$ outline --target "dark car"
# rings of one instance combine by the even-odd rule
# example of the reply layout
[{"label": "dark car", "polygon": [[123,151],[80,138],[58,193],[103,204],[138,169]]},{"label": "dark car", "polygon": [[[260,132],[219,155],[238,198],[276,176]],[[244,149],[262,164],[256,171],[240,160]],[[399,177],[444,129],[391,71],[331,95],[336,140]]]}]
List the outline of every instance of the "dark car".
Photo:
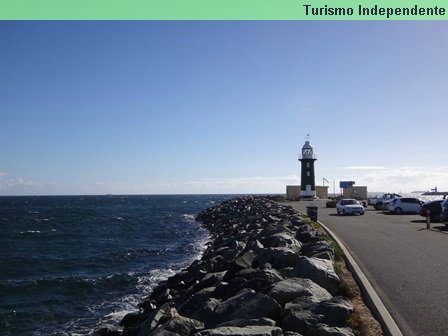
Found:
[{"label": "dark car", "polygon": [[430,218],[431,222],[436,222],[440,221],[440,217],[441,215],[442,209],[441,205],[444,200],[436,200],[434,201],[430,201],[423,204],[420,208],[418,212],[418,214],[424,217],[428,216],[427,215],[427,212],[429,209],[430,213]]},{"label": "dark car", "polygon": [[448,223],[448,198],[445,198],[441,205],[441,213],[440,218],[441,222],[446,223]]}]

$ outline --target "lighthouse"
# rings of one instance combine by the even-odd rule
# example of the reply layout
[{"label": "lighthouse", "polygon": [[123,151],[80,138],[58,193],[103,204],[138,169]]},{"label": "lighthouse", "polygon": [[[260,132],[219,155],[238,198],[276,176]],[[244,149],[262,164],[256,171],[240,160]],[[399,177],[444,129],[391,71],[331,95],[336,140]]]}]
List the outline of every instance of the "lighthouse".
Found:
[{"label": "lighthouse", "polygon": [[310,143],[308,135],[302,149],[301,158],[299,155],[299,160],[301,163],[301,177],[300,198],[312,198],[316,196],[315,178],[314,163],[317,159],[314,154],[313,149]]}]

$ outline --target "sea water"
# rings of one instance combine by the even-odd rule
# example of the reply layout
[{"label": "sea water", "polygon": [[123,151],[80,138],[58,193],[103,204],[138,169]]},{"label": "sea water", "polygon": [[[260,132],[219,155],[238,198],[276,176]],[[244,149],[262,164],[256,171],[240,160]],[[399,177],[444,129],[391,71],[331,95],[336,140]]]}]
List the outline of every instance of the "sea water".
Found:
[{"label": "sea water", "polygon": [[150,294],[157,284],[201,256],[208,238],[208,232],[193,219],[202,210],[228,199],[231,195],[216,195],[122,196],[108,195],[104,196],[70,196],[0,197],[0,335],[89,335],[97,328],[117,324],[126,313],[137,310],[137,304]]}]

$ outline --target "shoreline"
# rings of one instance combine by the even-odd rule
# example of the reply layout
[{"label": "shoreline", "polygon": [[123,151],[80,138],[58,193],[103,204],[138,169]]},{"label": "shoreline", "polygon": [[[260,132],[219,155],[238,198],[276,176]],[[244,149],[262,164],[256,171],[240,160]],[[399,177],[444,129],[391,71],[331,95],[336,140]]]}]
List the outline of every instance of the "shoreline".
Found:
[{"label": "shoreline", "polygon": [[155,287],[148,299],[139,305],[140,311],[127,314],[120,323],[122,329],[100,328],[93,334],[99,336],[141,336],[145,335],[182,336],[279,335],[355,335],[347,322],[351,315],[353,308],[349,299],[339,295],[341,282],[334,269],[334,250],[304,218],[289,206],[275,202],[275,196],[246,196],[228,200],[219,205],[207,209],[197,216],[197,220],[210,231],[211,239],[201,257],[186,268]]}]

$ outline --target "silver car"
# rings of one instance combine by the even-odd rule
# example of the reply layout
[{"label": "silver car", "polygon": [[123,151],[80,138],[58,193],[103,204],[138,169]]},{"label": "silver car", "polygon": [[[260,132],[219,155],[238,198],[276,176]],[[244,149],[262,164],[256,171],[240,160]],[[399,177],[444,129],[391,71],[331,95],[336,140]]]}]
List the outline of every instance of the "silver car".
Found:
[{"label": "silver car", "polygon": [[342,199],[337,202],[336,206],[338,215],[355,214],[364,215],[364,208],[358,200],[354,199]]}]

